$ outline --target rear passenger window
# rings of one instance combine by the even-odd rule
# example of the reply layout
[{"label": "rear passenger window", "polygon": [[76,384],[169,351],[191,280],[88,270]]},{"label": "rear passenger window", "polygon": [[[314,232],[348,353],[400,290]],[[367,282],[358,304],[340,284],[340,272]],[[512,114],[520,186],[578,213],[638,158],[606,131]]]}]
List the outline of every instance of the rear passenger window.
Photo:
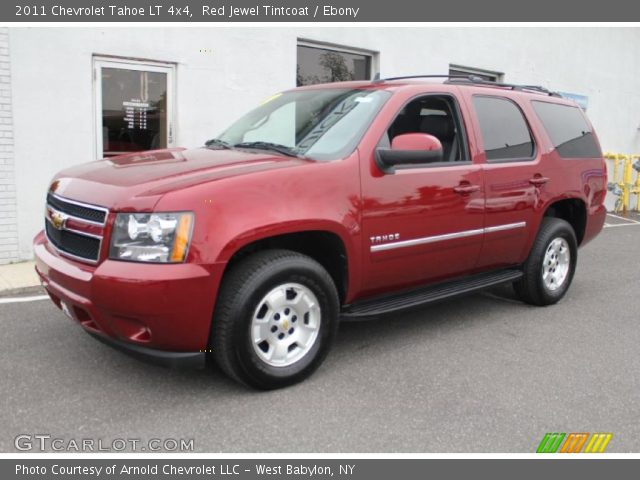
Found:
[{"label": "rear passenger window", "polygon": [[579,108],[571,106],[538,101],[532,101],[533,106],[559,155],[566,158],[594,158],[601,157],[601,152],[594,138],[593,132]]},{"label": "rear passenger window", "polygon": [[514,160],[524,160],[533,158],[534,152],[534,144],[527,124],[520,109],[510,100],[496,97],[474,96],[473,101],[478,118],[487,159],[487,161]]}]

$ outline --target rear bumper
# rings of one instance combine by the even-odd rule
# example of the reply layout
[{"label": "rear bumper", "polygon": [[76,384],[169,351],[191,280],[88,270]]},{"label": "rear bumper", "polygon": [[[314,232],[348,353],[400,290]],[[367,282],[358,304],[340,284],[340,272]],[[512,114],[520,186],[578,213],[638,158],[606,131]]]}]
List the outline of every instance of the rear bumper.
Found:
[{"label": "rear bumper", "polygon": [[603,229],[607,213],[606,209],[604,205],[600,205],[590,208],[589,212],[588,212],[583,241],[580,246],[582,247],[597,236]]},{"label": "rear bumper", "polygon": [[50,247],[42,231],[34,240],[36,270],[42,284],[55,304],[91,334],[119,349],[139,357],[154,359],[158,363],[173,365],[179,363],[199,365],[204,358],[204,353],[207,348],[213,309],[218,287],[224,268],[223,264],[206,265],[189,264],[146,264],[106,260],[95,267],[63,257]]}]

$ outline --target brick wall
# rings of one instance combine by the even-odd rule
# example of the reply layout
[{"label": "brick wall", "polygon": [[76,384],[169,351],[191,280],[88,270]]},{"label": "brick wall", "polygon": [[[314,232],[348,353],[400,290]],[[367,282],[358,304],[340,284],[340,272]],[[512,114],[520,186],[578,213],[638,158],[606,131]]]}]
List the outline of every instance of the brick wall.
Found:
[{"label": "brick wall", "polygon": [[11,69],[9,51],[9,32],[7,27],[0,28],[0,265],[18,260],[17,210],[14,171],[14,145],[11,86]]}]

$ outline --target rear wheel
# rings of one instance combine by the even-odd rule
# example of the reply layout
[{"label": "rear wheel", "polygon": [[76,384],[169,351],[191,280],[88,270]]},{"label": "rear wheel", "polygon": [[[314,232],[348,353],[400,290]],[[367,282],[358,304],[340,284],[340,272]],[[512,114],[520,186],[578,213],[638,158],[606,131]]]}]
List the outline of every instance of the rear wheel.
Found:
[{"label": "rear wheel", "polygon": [[569,223],[561,219],[549,217],[544,217],[540,229],[528,258],[523,267],[523,277],[514,284],[516,292],[521,299],[527,303],[542,306],[556,303],[565,295],[573,279],[577,260],[577,243],[574,230]]},{"label": "rear wheel", "polygon": [[330,276],[322,266],[313,259],[295,252],[283,250],[270,250],[257,253],[241,261],[228,273],[222,285],[213,319],[211,345],[216,361],[223,371],[236,380],[256,388],[271,389],[287,386],[300,381],[309,376],[322,362],[326,356],[337,331],[339,301],[335,286]]}]

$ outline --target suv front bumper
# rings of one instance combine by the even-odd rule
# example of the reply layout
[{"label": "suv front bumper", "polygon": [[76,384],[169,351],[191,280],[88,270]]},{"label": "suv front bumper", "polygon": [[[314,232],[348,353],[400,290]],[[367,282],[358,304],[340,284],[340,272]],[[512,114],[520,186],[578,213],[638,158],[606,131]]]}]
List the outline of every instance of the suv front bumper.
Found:
[{"label": "suv front bumper", "polygon": [[54,303],[89,333],[103,341],[136,357],[167,365],[203,366],[207,348],[214,303],[225,264],[204,265],[190,264],[150,264],[105,260],[96,266],[86,264],[63,257],[50,246],[41,231],[34,239],[36,270],[42,284]]},{"label": "suv front bumper", "polygon": [[145,362],[169,367],[182,368],[195,368],[199,369],[204,368],[206,361],[206,355],[202,350],[197,352],[180,352],[166,351],[148,348],[130,343],[125,342],[87,330],[89,334],[101,342],[123,352],[124,353]]}]

